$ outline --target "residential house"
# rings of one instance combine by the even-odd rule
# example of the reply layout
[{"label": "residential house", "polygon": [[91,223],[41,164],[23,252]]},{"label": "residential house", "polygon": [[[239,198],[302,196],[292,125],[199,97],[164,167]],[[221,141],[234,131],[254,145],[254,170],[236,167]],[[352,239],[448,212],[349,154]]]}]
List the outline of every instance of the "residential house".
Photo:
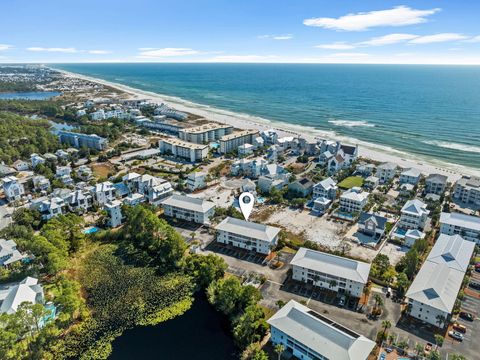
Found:
[{"label": "residential house", "polygon": [[260,133],[260,135],[264,141],[265,144],[268,145],[272,145],[277,143],[278,138],[278,134],[275,130],[271,129],[267,130],[265,130]]},{"label": "residential house", "polygon": [[17,249],[17,244],[12,240],[0,239],[0,266],[8,267],[10,265],[25,258],[25,255],[21,254]]},{"label": "residential house", "polygon": [[391,180],[396,176],[397,169],[397,165],[393,163],[389,162],[387,162],[381,164],[377,166],[376,173],[376,178],[377,176],[380,180],[381,185],[382,184],[387,183]]},{"label": "residential house", "polygon": [[278,242],[279,234],[281,229],[276,227],[242,220],[230,217],[227,217],[219,224],[215,228],[217,232],[216,240],[217,242],[229,245],[250,251],[254,251],[263,254],[268,255]]},{"label": "residential house", "polygon": [[364,184],[365,188],[372,190],[379,186],[380,180],[378,177],[372,175],[366,178]]},{"label": "residential house", "polygon": [[325,213],[328,209],[330,206],[332,202],[333,201],[329,199],[322,196],[314,199],[313,203],[313,207],[312,209],[316,214],[321,215]]},{"label": "residential house", "polygon": [[417,240],[425,238],[425,234],[421,231],[417,229],[410,229],[406,231],[404,238],[404,245],[408,247],[412,247],[415,243]]},{"label": "residential house", "polygon": [[306,360],[318,360],[322,359],[341,360],[367,360],[370,354],[375,347],[375,342],[349,329],[295,301],[291,300],[285,305],[270,318],[267,321],[270,326],[271,342],[275,345],[282,345],[287,358],[292,358]]},{"label": "residential house", "polygon": [[95,201],[99,204],[102,205],[106,204],[108,202],[112,202],[115,198],[115,189],[110,181],[104,181],[106,182],[99,183],[94,186],[93,192]]},{"label": "residential house", "polygon": [[299,195],[304,198],[308,197],[312,192],[313,191],[314,183],[308,179],[306,178],[302,178],[297,180],[296,180],[288,184],[288,190],[292,192]]},{"label": "residential house", "polygon": [[32,178],[33,186],[34,190],[38,192],[46,191],[44,192],[46,192],[50,190],[51,184],[49,179],[42,175],[37,175]]},{"label": "residential house", "polygon": [[89,192],[81,190],[75,190],[68,195],[65,200],[70,210],[78,214],[82,214],[87,212],[93,205],[93,196]]},{"label": "residential house", "polygon": [[359,298],[362,296],[364,287],[368,281],[371,264],[314,250],[301,247],[298,251],[290,263],[292,267],[292,279],[343,294],[347,294]]},{"label": "residential house", "polygon": [[72,185],[74,182],[71,176],[71,174],[72,170],[70,166],[57,166],[56,169],[56,177],[64,184],[68,186],[68,185]]},{"label": "residential house", "polygon": [[438,174],[431,174],[426,178],[425,183],[425,193],[427,194],[431,194],[442,195],[445,191],[448,179],[448,177],[444,175]]},{"label": "residential house", "polygon": [[461,235],[465,239],[474,242],[480,245],[480,218],[476,216],[469,215],[458,213],[448,213],[442,212],[440,216],[440,233],[448,235],[453,235],[457,234]]},{"label": "residential house", "polygon": [[132,206],[135,206],[141,203],[145,202],[145,196],[141,194],[137,193],[133,193],[126,197],[123,202],[124,204]]},{"label": "residential house", "polygon": [[33,169],[37,166],[41,164],[44,164],[46,160],[41,156],[35,153],[34,153],[30,155],[31,165],[31,166]]},{"label": "residential house", "polygon": [[336,199],[338,189],[337,184],[331,177],[325,179],[314,185],[313,190],[313,198],[315,199],[323,197],[327,199],[334,200]]},{"label": "residential house", "polygon": [[363,209],[367,203],[368,199],[369,193],[364,191],[358,187],[353,187],[343,193],[340,197],[340,211],[344,213],[354,214],[357,213],[359,214]]},{"label": "residential house", "polygon": [[466,204],[480,205],[480,177],[474,176],[464,176],[456,182],[453,189],[453,198],[458,201],[462,202]]},{"label": "residential house", "polygon": [[413,168],[408,168],[401,172],[399,180],[400,184],[406,184],[417,185],[420,180],[421,176],[422,175],[420,170]]},{"label": "residential house", "polygon": [[28,171],[30,167],[29,163],[23,160],[18,160],[13,163],[13,167],[18,171]]},{"label": "residential house", "polygon": [[441,234],[437,240],[425,261],[405,295],[408,300],[408,306],[407,313],[411,316],[422,321],[441,328],[449,324],[451,315],[466,272],[469,266],[470,262],[475,246],[473,242],[465,240],[458,235],[450,235]]},{"label": "residential house", "polygon": [[104,204],[104,209],[107,213],[107,226],[114,228],[119,226],[122,224],[123,218],[121,209],[122,203],[118,200],[114,200]]},{"label": "residential house", "polygon": [[45,199],[39,202],[32,202],[31,206],[39,211],[41,215],[42,220],[49,220],[57,216],[65,214],[67,208],[67,204],[64,199],[54,196],[53,197]]},{"label": "residential house", "polygon": [[5,196],[8,202],[12,202],[15,201],[20,200],[25,193],[24,187],[15,176],[9,176],[2,179],[3,183],[3,188]]},{"label": "residential house", "polygon": [[160,203],[164,211],[164,215],[170,217],[190,222],[206,225],[210,223],[210,219],[214,213],[215,204],[213,202],[198,198],[177,194],[172,194],[169,198],[163,199]]},{"label": "residential house", "polygon": [[423,230],[426,224],[428,218],[429,210],[427,210],[427,205],[421,201],[417,199],[408,200],[402,208],[401,211],[401,215],[400,219],[398,223],[398,227],[404,230],[413,229]]},{"label": "residential house", "polygon": [[206,182],[205,180],[207,176],[207,173],[203,172],[191,172],[187,177],[186,183],[187,189],[191,190],[189,191],[194,191],[198,189],[201,189],[206,187]]},{"label": "residential house", "polygon": [[358,230],[362,233],[366,235],[377,239],[381,239],[384,235],[386,230],[386,226],[388,222],[387,218],[373,213],[361,212],[358,222]]},{"label": "residential house", "polygon": [[89,181],[93,179],[93,173],[91,169],[91,168],[86,165],[82,165],[75,169],[76,176],[81,180],[84,181]]},{"label": "residential house", "polygon": [[19,305],[25,302],[35,304],[44,304],[44,294],[42,286],[38,283],[38,279],[32,277],[28,277],[17,284],[10,286],[3,290],[0,290],[0,313],[13,314],[17,311]]},{"label": "residential house", "polygon": [[247,156],[253,154],[254,149],[255,151],[255,146],[251,144],[247,143],[246,144],[240,145],[238,148],[238,155],[242,157]]}]

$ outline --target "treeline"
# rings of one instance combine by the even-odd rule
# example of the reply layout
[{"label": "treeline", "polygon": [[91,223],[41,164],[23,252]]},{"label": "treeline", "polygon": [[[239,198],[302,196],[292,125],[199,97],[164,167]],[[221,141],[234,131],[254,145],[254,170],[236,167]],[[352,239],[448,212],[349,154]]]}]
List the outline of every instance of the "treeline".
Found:
[{"label": "treeline", "polygon": [[34,91],[37,89],[36,85],[32,82],[23,81],[9,82],[0,81],[0,93],[9,92],[25,92]]},{"label": "treeline", "polygon": [[0,161],[4,161],[6,164],[10,164],[19,159],[29,159],[31,153],[37,153],[42,154],[48,152],[54,152],[61,147],[56,136],[49,131],[50,125],[47,121],[39,120],[32,120],[12,113],[0,111]]}]

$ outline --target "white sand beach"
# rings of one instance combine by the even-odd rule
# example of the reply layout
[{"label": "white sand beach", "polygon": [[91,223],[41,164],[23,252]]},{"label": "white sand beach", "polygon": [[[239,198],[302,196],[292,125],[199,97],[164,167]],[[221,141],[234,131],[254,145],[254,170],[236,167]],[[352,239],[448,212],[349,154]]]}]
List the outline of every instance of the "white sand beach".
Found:
[{"label": "white sand beach", "polygon": [[449,181],[455,181],[463,174],[480,176],[480,170],[466,167],[460,165],[443,162],[439,159],[424,158],[384,146],[365,142],[346,137],[340,136],[333,131],[323,131],[310,127],[295,125],[248,115],[248,114],[235,113],[211,107],[207,105],[198,104],[174,97],[141,90],[127,86],[62,70],[54,69],[69,77],[79,78],[111,87],[128,94],[133,98],[150,100],[154,102],[164,103],[180,111],[187,112],[217,122],[231,125],[240,129],[256,129],[260,130],[273,129],[277,130],[280,136],[302,136],[310,140],[319,139],[337,140],[349,144],[359,144],[359,156],[382,162],[392,162],[403,168],[416,168],[426,175],[436,173],[448,176]]}]

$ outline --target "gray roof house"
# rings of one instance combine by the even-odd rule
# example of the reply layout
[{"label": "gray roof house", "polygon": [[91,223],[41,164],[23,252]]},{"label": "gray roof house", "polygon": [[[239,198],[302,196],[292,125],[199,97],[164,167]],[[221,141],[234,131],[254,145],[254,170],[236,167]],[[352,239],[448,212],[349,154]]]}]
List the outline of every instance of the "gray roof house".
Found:
[{"label": "gray roof house", "polygon": [[347,328],[299,303],[294,300],[291,300],[267,321],[271,328],[271,340],[273,344],[282,344],[288,353],[292,353],[296,358],[311,359],[362,360],[367,359],[370,353],[376,345],[373,341]]}]

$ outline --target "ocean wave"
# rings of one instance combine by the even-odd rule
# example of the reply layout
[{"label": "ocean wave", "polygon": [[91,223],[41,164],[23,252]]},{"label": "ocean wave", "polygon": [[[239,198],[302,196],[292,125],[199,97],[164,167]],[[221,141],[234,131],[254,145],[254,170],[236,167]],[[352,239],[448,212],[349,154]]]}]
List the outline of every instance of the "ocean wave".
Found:
[{"label": "ocean wave", "polygon": [[373,124],[368,123],[367,121],[362,121],[344,120],[329,120],[328,122],[336,126],[351,127],[375,127],[375,125]]},{"label": "ocean wave", "polygon": [[456,150],[465,152],[480,153],[480,147],[471,145],[442,141],[432,140],[426,140],[428,141],[423,141],[424,143],[444,148]]}]

